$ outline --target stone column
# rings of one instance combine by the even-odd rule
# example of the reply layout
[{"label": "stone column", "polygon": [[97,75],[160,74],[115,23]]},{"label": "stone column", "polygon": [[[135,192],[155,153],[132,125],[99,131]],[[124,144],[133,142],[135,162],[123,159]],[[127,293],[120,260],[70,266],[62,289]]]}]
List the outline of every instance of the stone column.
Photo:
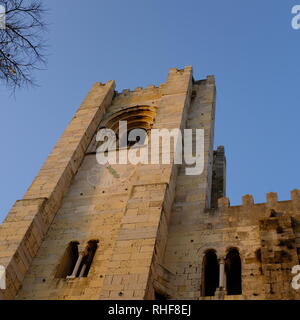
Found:
[{"label": "stone column", "polygon": [[77,274],[81,263],[84,256],[84,252],[80,252],[79,256],[76,263],[72,273],[70,276],[67,276],[67,279],[73,279],[75,278]]},{"label": "stone column", "polygon": [[225,261],[223,257],[219,259],[219,287],[220,289],[225,287]]},{"label": "stone column", "polygon": [[224,300],[226,294],[225,281],[226,281],[225,276],[225,261],[224,257],[221,257],[219,260],[219,287],[216,289],[215,294],[215,298],[218,300]]},{"label": "stone column", "polygon": [[84,264],[83,265],[81,269],[79,277],[83,277],[85,271],[87,266],[88,265]]}]

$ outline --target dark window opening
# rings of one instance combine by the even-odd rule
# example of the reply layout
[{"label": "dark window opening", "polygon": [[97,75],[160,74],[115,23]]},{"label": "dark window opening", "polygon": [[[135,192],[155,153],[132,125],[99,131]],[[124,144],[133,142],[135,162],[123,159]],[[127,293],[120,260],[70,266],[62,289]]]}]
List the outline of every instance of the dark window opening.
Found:
[{"label": "dark window opening", "polygon": [[87,277],[91,267],[95,253],[97,249],[99,240],[90,240],[87,245],[83,252],[79,252],[78,248],[79,242],[74,241],[70,242],[66,250],[57,269],[55,276],[57,278],[65,278],[72,279],[78,277]]},{"label": "dark window opening", "polygon": [[205,255],[203,261],[203,296],[214,296],[217,288],[219,284],[219,265],[218,260],[216,254],[214,250],[209,250]]},{"label": "dark window opening", "polygon": [[241,261],[239,253],[237,249],[230,249],[226,257],[226,262],[225,266],[226,276],[227,291],[227,295],[238,295],[242,294],[242,287],[241,266]]},{"label": "dark window opening", "polygon": [[73,242],[70,242],[61,260],[56,272],[55,277],[58,278],[65,278],[70,275],[71,275],[75,266],[79,256],[78,249],[79,242],[75,241],[71,241]]},{"label": "dark window opening", "polygon": [[91,267],[93,260],[95,254],[98,246],[98,240],[90,240],[87,245],[86,249],[85,249],[83,258],[77,274],[76,276],[79,277],[87,277]]},{"label": "dark window opening", "polygon": [[165,301],[168,300],[166,295],[163,294],[159,292],[155,291],[155,300],[161,301]]}]

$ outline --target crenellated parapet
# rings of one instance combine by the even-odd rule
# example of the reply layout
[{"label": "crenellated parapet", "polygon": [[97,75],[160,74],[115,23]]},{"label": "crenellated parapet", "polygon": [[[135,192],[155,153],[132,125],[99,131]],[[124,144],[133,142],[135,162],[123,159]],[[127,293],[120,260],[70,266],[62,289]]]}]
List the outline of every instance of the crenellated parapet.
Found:
[{"label": "crenellated parapet", "polygon": [[157,93],[160,91],[160,87],[158,86],[152,85],[148,85],[148,86],[144,88],[142,87],[138,87],[133,90],[128,89],[124,89],[120,92],[116,92],[115,95],[115,97],[119,97],[119,98],[123,97],[127,97],[129,96],[145,94],[150,93]]},{"label": "crenellated parapet", "polygon": [[[186,88],[182,88],[181,81],[185,79],[190,79],[192,71],[192,67],[188,66],[182,69],[173,68],[169,70],[167,81],[157,86],[152,84],[151,84],[146,87],[138,87],[133,90],[125,89],[120,92],[115,92],[115,95],[113,104],[116,105],[126,104],[127,106],[141,101],[150,100],[156,100],[161,98],[162,96],[176,93],[176,94],[180,93],[180,90],[186,90]],[[213,81],[210,76],[207,81]]]},{"label": "crenellated parapet", "polygon": [[125,106],[135,105],[139,104],[148,100],[155,105],[154,100],[159,100],[162,95],[162,91],[160,87],[157,87],[153,85],[150,85],[145,88],[139,87],[133,90],[127,89],[125,89],[120,92],[115,92],[115,98],[114,96],[113,106],[114,108],[118,108],[120,106]]},{"label": "crenellated parapet", "polygon": [[266,203],[255,203],[252,195],[248,194],[242,197],[242,205],[234,206],[230,206],[230,201],[227,197],[223,197],[218,199],[218,211],[220,215],[241,215],[245,218],[265,218],[274,216],[279,215],[285,215],[289,216],[300,215],[300,190],[291,190],[291,200],[281,201],[278,200],[278,194],[275,192],[271,192],[266,194]]}]

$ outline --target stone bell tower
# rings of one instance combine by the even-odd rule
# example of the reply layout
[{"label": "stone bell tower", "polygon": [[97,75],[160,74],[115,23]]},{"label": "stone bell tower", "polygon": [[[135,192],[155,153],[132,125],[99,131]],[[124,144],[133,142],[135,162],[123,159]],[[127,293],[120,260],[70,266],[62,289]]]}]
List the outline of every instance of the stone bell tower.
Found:
[{"label": "stone bell tower", "polygon": [[[181,70],[170,69],[166,82],[157,87],[153,86],[115,92],[115,82],[96,83],[74,116],[31,185],[22,199],[16,202],[0,227],[0,266],[4,266],[6,271],[6,289],[0,289],[0,299],[161,299],[225,300],[248,299],[300,299],[295,267],[300,263],[300,190],[291,190],[291,200],[279,201],[276,192],[267,193],[266,203],[255,204],[252,195],[244,195],[240,206],[231,206],[226,194],[226,162],[224,146],[213,150],[216,91],[213,75],[203,80],[195,80],[190,66]],[[128,132],[137,128],[143,130],[147,138],[156,129],[176,129],[181,132],[187,129],[204,129],[204,139],[199,142],[194,136],[192,142],[194,151],[198,145],[202,151],[204,168],[201,174],[188,175],[186,169],[190,169],[191,165],[177,164],[173,149],[169,155],[171,161],[154,163],[134,162],[104,165],[99,165],[99,130],[105,128],[116,134],[120,141],[123,137],[118,125],[126,120]],[[117,158],[124,158],[124,151],[141,153],[147,146],[146,142],[137,146],[114,147]],[[151,155],[166,156],[166,149],[151,150]]]},{"label": "stone bell tower", "polygon": [[[6,267],[6,290],[0,290],[2,299],[124,299],[197,298],[200,294],[200,282],[183,281],[183,276],[189,268],[191,280],[198,275],[197,243],[202,235],[190,238],[192,233],[198,228],[196,224],[201,214],[217,202],[211,195],[212,188],[219,196],[224,196],[223,180],[225,181],[223,166],[224,152],[220,149],[213,151],[215,100],[215,88],[214,77],[210,76],[203,80],[196,81],[193,77],[191,66],[181,70],[171,68],[166,82],[158,87],[151,85],[146,88],[116,92],[114,81],[95,84],[69,124],[22,199],[17,201],[0,227],[0,264]],[[205,130],[204,151],[205,169],[200,176],[186,176],[184,166],[173,164],[121,164],[113,166],[101,166],[96,162],[97,130],[104,127],[116,130],[119,120],[128,121],[128,129],[141,128],[147,131],[151,129],[170,129],[201,128]]]}]

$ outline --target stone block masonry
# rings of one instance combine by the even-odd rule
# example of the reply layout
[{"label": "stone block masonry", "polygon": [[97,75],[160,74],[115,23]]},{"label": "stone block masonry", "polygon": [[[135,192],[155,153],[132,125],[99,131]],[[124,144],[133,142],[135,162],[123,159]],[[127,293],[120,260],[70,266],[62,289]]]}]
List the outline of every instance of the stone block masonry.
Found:
[{"label": "stone block masonry", "polygon": [[[299,299],[299,292],[291,287],[292,277],[291,268],[299,263],[300,245],[300,190],[291,191],[291,201],[278,201],[276,193],[268,193],[266,203],[255,204],[252,195],[244,195],[241,206],[231,206],[226,194],[226,160],[224,146],[213,150],[216,100],[216,89],[214,76],[201,80],[194,80],[192,67],[186,67],[182,70],[170,69],[166,82],[159,85],[116,92],[114,81],[95,84],[52,151],[22,200],[17,201],[0,227],[0,264],[6,266],[7,288],[0,291],[0,299],[38,299],[81,300],[116,299],[120,300],[137,299],[181,299],[206,300],[221,299],[230,300],[253,299]],[[185,173],[186,165],[164,164],[113,165],[109,169],[97,163],[95,154],[98,146],[96,135],[99,129],[104,127],[117,130],[118,120],[127,120],[131,129],[142,128],[148,132],[152,129],[204,129],[204,172],[200,175],[190,176]]]}]

